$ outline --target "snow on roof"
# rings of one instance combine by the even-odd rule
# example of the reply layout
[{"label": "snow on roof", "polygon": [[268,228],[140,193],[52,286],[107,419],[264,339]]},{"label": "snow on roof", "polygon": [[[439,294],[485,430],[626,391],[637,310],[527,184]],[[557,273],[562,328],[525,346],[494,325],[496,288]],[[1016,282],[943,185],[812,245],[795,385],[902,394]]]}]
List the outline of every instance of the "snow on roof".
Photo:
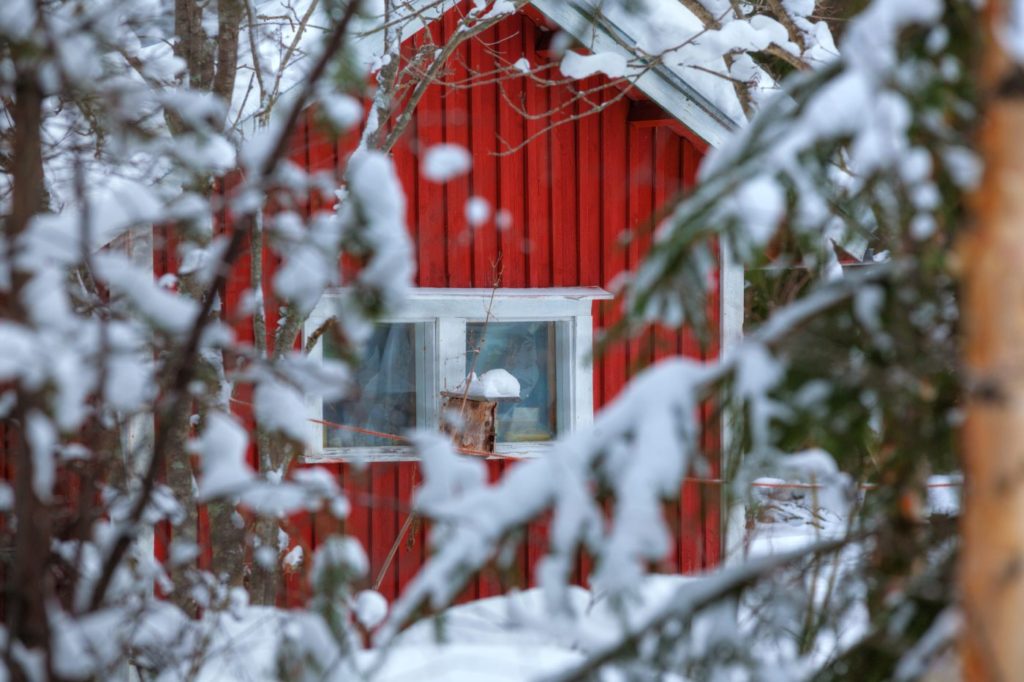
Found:
[{"label": "snow on roof", "polygon": [[[743,80],[754,103],[777,90],[776,81],[747,54],[773,46],[809,64],[827,62],[839,56],[826,23],[813,17],[814,3],[794,0],[786,6],[791,20],[800,29],[802,45],[795,45],[788,30],[773,17],[757,13],[737,19],[728,0],[702,0],[702,4],[719,25],[707,26],[679,0],[533,0],[533,5],[591,51],[625,54],[632,68],[626,74],[634,77],[637,87],[670,114],[715,148],[747,119],[733,86],[733,79]],[[727,55],[734,60],[730,67],[724,62]]]},{"label": "snow on roof", "polygon": [[[645,11],[628,11],[616,3],[603,3],[598,0],[533,0],[532,5],[594,53],[610,52],[624,54],[631,60],[634,47],[653,55],[662,54],[662,60],[646,68],[632,60],[629,75],[636,77],[635,84],[643,93],[712,146],[718,146],[730,132],[739,127],[745,118],[730,81],[709,72],[726,72],[720,56],[710,55],[690,40],[705,29],[700,21],[678,2],[649,4]],[[702,69],[689,68],[694,63]]]},{"label": "snow on roof", "polygon": [[[728,73],[721,56],[731,48],[755,43],[786,42],[775,22],[761,22],[759,31],[742,21],[745,32],[707,31],[700,21],[676,0],[646,0],[627,3],[603,0],[531,0],[534,7],[596,55],[616,56],[617,69],[623,57],[629,65],[624,72],[608,73],[612,77],[624,75],[632,78],[640,91],[712,146],[718,146],[745,118],[730,81],[721,74]],[[356,37],[351,46],[356,65],[370,73],[380,67],[384,50],[383,22],[384,0],[377,0],[365,8],[356,26]],[[458,4],[449,0],[404,0],[393,10],[398,16],[390,19],[405,41]],[[259,110],[258,97],[253,96],[249,79],[239,77],[233,102],[232,120],[247,121]],[[262,69],[274,73],[284,55],[281,48],[295,36],[295,29],[281,28],[276,50],[263,41]],[[310,53],[320,36],[320,31],[307,31],[297,38],[296,53]],[[285,69],[281,92],[287,92],[304,75],[303,65]],[[285,0],[257,0],[257,15],[274,17]],[[291,10],[297,17],[312,0],[290,0]],[[774,88],[774,84],[764,72],[756,74],[766,89]],[[637,54],[653,56],[648,60],[637,60]],[[243,49],[241,59],[252,59]]]}]

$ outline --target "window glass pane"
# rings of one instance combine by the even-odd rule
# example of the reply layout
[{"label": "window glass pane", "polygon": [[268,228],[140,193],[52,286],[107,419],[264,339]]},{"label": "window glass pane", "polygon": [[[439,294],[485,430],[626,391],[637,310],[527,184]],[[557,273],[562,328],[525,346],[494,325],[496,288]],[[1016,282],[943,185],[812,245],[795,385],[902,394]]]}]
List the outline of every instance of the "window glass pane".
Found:
[{"label": "window glass pane", "polygon": [[[557,435],[556,352],[555,331],[557,322],[496,322],[467,324],[467,376],[471,370],[479,375],[493,369],[505,369],[517,378],[520,385],[520,401],[499,402],[496,430],[498,442],[528,442],[552,440]],[[480,352],[474,369],[473,363],[478,347]]]},{"label": "window glass pane", "polygon": [[[420,355],[417,351],[417,324],[412,323],[378,324],[366,347],[361,363],[356,371],[356,384],[347,400],[325,402],[323,408],[324,420],[335,425],[324,425],[324,447],[375,446],[393,446],[402,444],[397,439],[361,432],[356,428],[399,437],[417,424],[417,365]],[[326,357],[338,358],[338,348],[325,338],[324,353]]]}]

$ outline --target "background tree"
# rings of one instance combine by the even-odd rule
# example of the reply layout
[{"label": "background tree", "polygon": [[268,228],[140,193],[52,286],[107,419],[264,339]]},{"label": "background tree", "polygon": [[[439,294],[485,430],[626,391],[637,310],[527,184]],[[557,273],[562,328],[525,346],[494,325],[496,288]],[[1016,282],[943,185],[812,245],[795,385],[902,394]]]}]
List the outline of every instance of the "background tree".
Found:
[{"label": "background tree", "polygon": [[1021,220],[1024,210],[1019,198],[1024,162],[1018,145],[1008,142],[1024,122],[1024,93],[1019,82],[1021,71],[1019,33],[1006,35],[1005,26],[1020,27],[1020,7],[992,1],[981,16],[985,32],[979,71],[979,101],[984,110],[978,137],[978,149],[986,169],[972,199],[973,219],[961,242],[965,339],[964,359],[966,418],[963,435],[964,468],[966,477],[961,566],[964,627],[964,674],[967,679],[994,680],[1011,679],[1024,661],[1018,645],[1024,587],[1018,571],[1024,539],[1020,522],[1023,493],[1015,473],[1022,465],[1017,445],[1024,422],[1020,412],[1018,371],[1022,333],[1017,272],[1021,263]]}]

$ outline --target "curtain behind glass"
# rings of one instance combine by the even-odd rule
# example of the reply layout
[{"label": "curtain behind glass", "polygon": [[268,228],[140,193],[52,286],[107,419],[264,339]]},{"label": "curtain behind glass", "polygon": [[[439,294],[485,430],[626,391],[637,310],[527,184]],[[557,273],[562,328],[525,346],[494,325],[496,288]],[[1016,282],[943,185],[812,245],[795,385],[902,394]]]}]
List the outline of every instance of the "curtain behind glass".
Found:
[{"label": "curtain behind glass", "polygon": [[[356,373],[356,384],[347,399],[324,404],[324,421],[401,437],[407,430],[416,426],[416,369],[415,324],[411,323],[377,324]],[[372,435],[338,427],[324,426],[324,447],[394,446],[402,444],[395,439]],[[324,352],[327,357],[338,357],[337,350],[331,343],[325,343]]]}]

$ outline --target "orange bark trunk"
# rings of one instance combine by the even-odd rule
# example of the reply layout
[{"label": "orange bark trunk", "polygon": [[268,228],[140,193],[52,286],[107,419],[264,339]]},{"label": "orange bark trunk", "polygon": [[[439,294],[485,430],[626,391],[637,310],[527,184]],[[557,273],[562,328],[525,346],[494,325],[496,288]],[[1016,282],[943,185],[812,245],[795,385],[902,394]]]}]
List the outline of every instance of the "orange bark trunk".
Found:
[{"label": "orange bark trunk", "polygon": [[1019,139],[1024,130],[1024,81],[1021,70],[1006,57],[995,32],[1005,26],[1005,9],[1000,2],[989,2],[987,19],[988,35],[981,78],[986,108],[978,146],[985,168],[982,184],[973,198],[974,224],[963,245],[964,289],[962,305],[965,328],[965,359],[968,382],[967,419],[963,435],[965,481],[960,584],[965,620],[962,642],[963,670],[967,680],[1016,680],[1024,676],[1024,146]]}]

